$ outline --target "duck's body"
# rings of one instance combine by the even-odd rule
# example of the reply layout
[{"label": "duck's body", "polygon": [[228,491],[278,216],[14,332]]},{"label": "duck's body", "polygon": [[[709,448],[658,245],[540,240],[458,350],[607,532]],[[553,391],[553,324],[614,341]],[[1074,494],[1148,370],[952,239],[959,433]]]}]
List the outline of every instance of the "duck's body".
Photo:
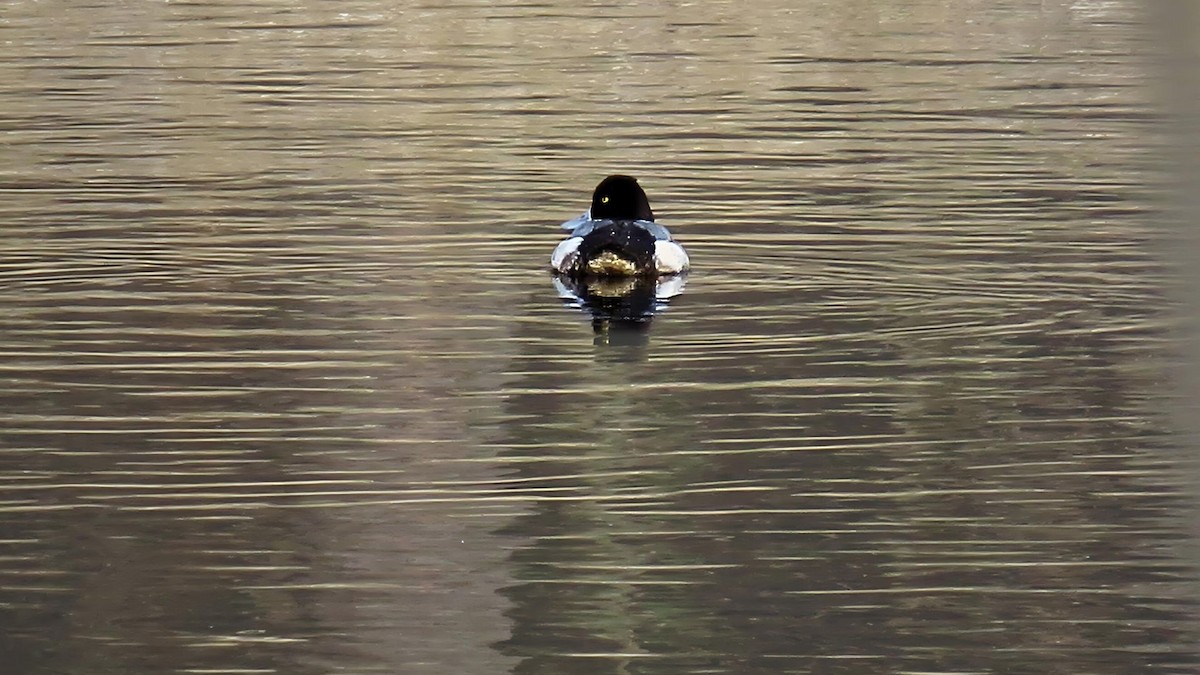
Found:
[{"label": "duck's body", "polygon": [[631,176],[613,175],[602,181],[593,194],[592,206],[585,214],[562,225],[571,228],[571,235],[557,246],[551,257],[551,267],[556,273],[575,278],[655,276],[678,274],[687,270],[690,262],[684,249],[673,240],[666,228],[656,223],[644,191]]}]

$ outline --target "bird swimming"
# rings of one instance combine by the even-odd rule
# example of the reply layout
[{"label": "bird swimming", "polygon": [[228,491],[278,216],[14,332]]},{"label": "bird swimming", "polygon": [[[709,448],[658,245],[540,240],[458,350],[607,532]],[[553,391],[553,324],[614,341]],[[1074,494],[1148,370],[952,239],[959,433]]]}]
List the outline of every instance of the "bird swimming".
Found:
[{"label": "bird swimming", "polygon": [[690,261],[682,246],[673,240],[668,230],[656,222],[645,193],[635,178],[624,175],[610,175],[595,188],[589,210],[580,216],[561,225],[570,231],[568,238],[559,243],[551,257],[551,268],[557,274],[573,278],[651,277],[680,274],[689,268]]}]

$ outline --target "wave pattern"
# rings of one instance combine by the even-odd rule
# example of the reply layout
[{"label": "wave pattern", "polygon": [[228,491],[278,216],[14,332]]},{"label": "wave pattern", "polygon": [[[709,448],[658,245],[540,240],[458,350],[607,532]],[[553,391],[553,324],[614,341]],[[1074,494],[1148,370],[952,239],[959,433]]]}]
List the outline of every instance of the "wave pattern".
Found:
[{"label": "wave pattern", "polygon": [[[859,2],[615,6],[467,1],[456,3],[104,3],[73,8],[11,1],[0,21],[0,117],[6,156],[0,173],[0,601],[0,654],[21,673],[780,673],[1178,673],[1195,663],[1194,568],[1185,557],[1186,483],[1168,427],[1173,320],[1158,252],[1154,114],[1138,54],[1148,38],[1131,4],[1122,2],[907,3],[903,10]],[[544,269],[560,221],[581,211],[598,177],[618,171],[639,176],[657,212],[693,255],[686,291],[646,327],[595,325],[557,299]]]}]

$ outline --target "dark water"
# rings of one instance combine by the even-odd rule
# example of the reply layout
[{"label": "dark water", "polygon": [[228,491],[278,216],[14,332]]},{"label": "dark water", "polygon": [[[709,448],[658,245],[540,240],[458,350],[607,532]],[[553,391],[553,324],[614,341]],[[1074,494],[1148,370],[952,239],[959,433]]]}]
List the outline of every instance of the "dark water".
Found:
[{"label": "dark water", "polygon": [[[1155,115],[1140,54],[1152,40],[1133,2],[702,3],[221,3],[57,3],[11,0],[0,15],[0,392],[0,672],[25,674],[166,673],[1197,673],[1195,575],[1185,556],[1187,507],[1169,426],[1172,322],[1153,236]],[[544,268],[562,220],[580,213],[597,179],[614,171],[636,174],[694,261],[685,292],[647,326],[599,326],[558,299]]]}]

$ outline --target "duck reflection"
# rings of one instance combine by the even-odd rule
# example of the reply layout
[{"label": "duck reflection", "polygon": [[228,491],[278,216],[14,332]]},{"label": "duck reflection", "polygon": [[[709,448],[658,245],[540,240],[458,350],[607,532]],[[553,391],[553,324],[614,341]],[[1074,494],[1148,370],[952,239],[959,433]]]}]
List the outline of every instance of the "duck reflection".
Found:
[{"label": "duck reflection", "polygon": [[671,299],[681,294],[686,283],[686,274],[666,277],[581,278],[575,279],[559,276],[552,277],[557,294],[567,306],[579,309],[590,315],[597,345],[639,345],[647,343],[650,323],[653,316],[666,309]]}]

